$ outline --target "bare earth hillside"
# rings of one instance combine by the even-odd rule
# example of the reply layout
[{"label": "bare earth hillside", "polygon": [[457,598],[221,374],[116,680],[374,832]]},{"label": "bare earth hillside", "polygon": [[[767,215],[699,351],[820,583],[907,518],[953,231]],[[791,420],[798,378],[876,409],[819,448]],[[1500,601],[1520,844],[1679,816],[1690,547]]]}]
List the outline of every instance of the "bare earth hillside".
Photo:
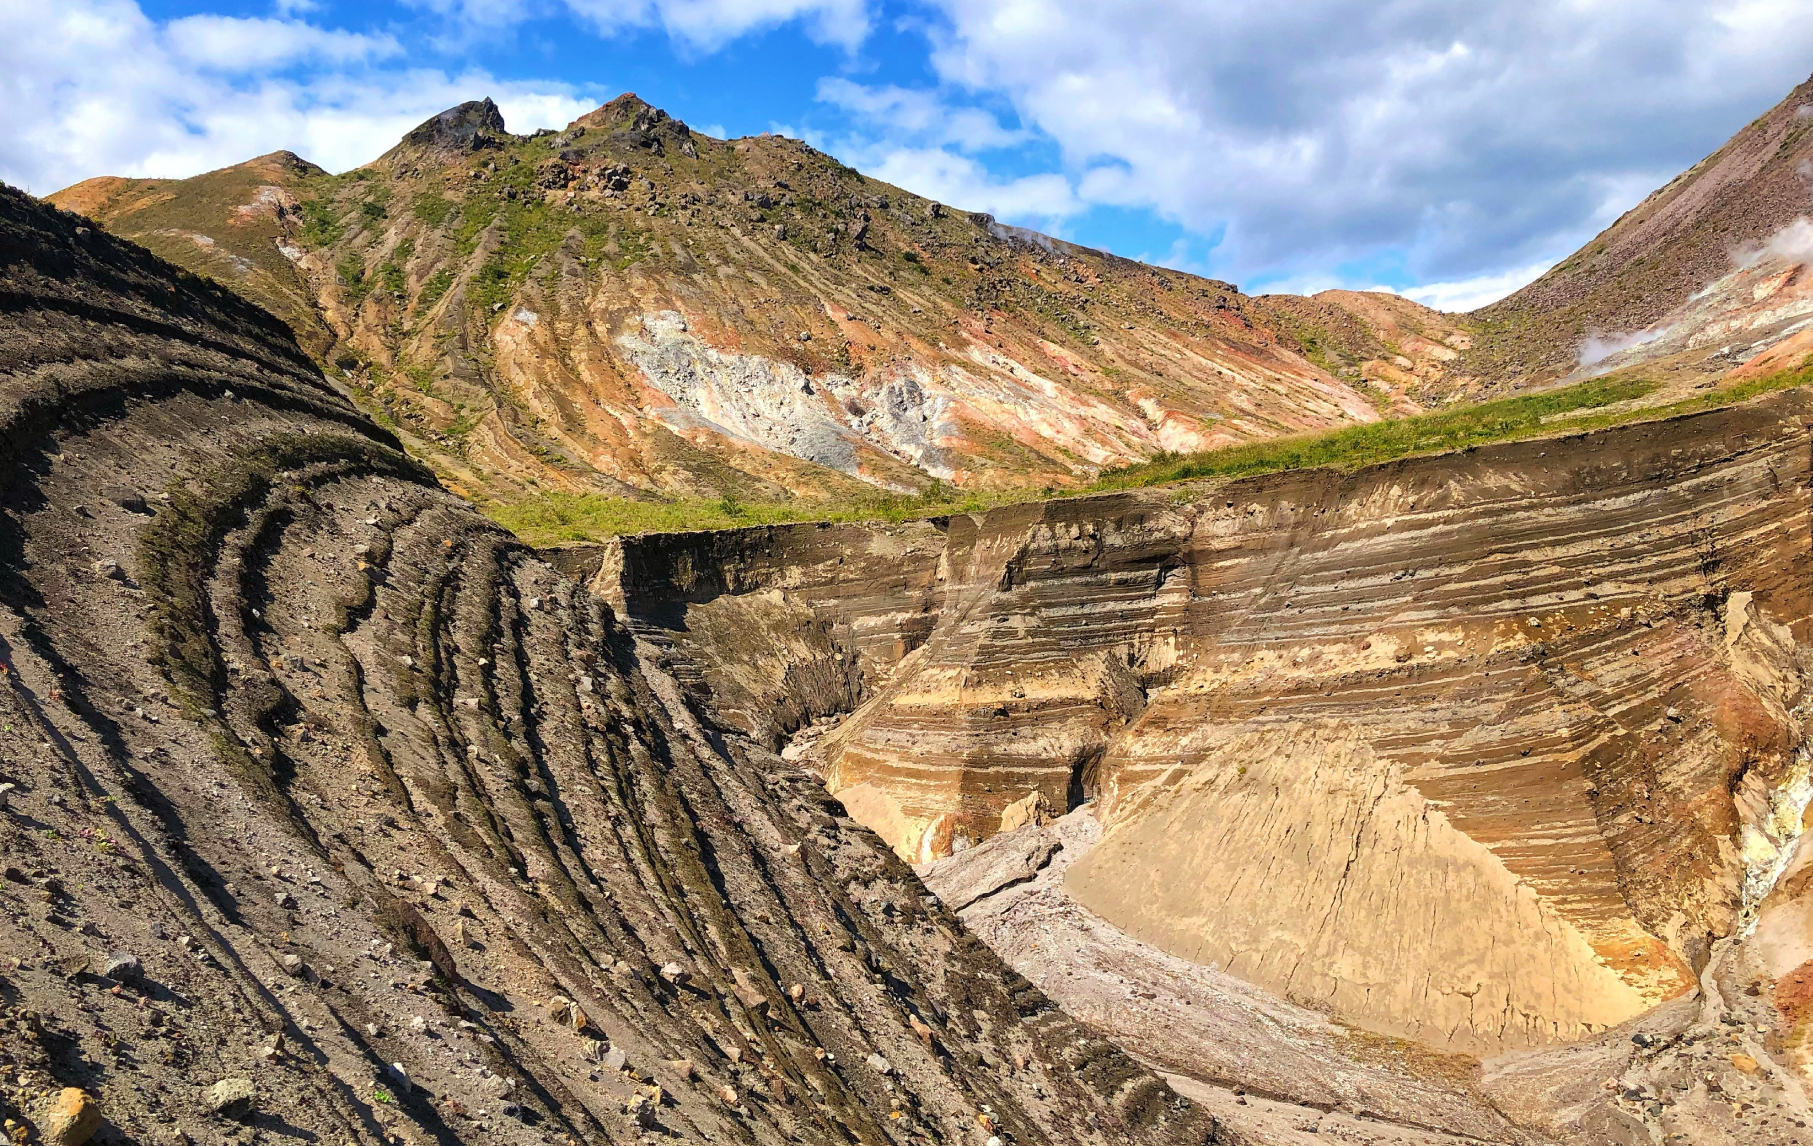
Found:
[{"label": "bare earth hillside", "polygon": [[[1719,372],[1747,353],[1787,336],[1784,329],[1813,311],[1813,304],[1789,311],[1780,304],[1805,293],[1793,289],[1813,252],[1813,241],[1796,229],[1813,210],[1813,80],[1807,81],[1712,154],[1659,189],[1580,250],[1510,297],[1466,316],[1476,348],[1463,362],[1468,371],[1492,378],[1537,383],[1570,375],[1583,367],[1595,371],[1652,360],[1677,369]],[[1757,305],[1786,286],[1790,292],[1771,306]],[[1777,273],[1796,282],[1768,282]]]},{"label": "bare earth hillside", "polygon": [[1412,303],[1408,349],[1388,330],[1324,303],[1307,317],[1219,282],[1140,264],[1011,228],[869,179],[797,141],[771,136],[720,142],[624,95],[559,132],[513,137],[489,101],[463,105],[429,121],[369,166],[335,177],[284,153],[182,181],[94,179],[50,197],[275,311],[306,346],[458,489],[500,498],[558,489],[635,496],[833,497],[874,488],[916,491],[936,479],[963,488],[1073,486],[1105,467],[1268,436],[1362,422],[1443,399],[1454,387],[1439,369],[1453,327]]}]

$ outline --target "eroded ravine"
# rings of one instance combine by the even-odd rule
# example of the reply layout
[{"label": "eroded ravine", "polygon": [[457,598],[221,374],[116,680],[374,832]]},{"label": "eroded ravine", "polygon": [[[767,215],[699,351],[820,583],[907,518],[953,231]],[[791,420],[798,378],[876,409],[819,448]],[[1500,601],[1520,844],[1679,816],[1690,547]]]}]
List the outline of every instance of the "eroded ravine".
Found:
[{"label": "eroded ravine", "polygon": [[[930,861],[993,834],[1005,809],[1037,793],[1057,811],[1093,799],[1107,831],[1063,882],[1080,907],[1126,936],[1375,1033],[1466,1056],[1545,1055],[1548,1047],[1625,1045],[1612,1073],[1634,1052],[1622,1030],[1686,1013],[1717,950],[1743,999],[1786,1086],[1805,1057],[1809,955],[1803,835],[1810,617],[1808,404],[1798,391],[1707,414],[1342,472],[1298,472],[1219,485],[1066,500],[902,527],[804,526],[625,539],[594,560],[596,586],[669,641],[703,697],[725,687],[739,654],[714,634],[734,615],[739,642],[781,647],[767,630],[817,634],[792,665],[855,664],[862,703],[814,750],[834,793],[909,859]],[[1751,1077],[1716,1053],[1707,1086],[1721,1105]],[[685,588],[659,583],[660,568],[688,569]],[[1628,1099],[1640,1122],[1668,1104]],[[1775,1107],[1748,1100],[1747,1118],[1776,1117]]]}]

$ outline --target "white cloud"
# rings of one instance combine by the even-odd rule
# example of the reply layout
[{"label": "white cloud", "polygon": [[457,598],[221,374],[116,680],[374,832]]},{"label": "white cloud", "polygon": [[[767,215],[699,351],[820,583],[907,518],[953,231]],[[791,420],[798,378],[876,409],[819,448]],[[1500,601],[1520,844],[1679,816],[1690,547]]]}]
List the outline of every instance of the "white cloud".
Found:
[{"label": "white cloud", "polygon": [[1012,146],[1027,140],[1026,132],[1006,129],[995,116],[975,107],[952,107],[934,92],[890,86],[865,86],[840,77],[821,78],[817,87],[817,99],[852,112],[868,130],[884,132],[889,139],[941,146],[949,145],[971,153]]},{"label": "white cloud", "polygon": [[[247,31],[217,17],[180,35],[148,19],[132,0],[24,0],[0,5],[0,100],[7,106],[12,127],[0,136],[0,178],[40,195],[97,174],[180,178],[279,149],[289,149],[331,170],[343,170],[375,158],[426,117],[464,100],[492,96],[515,131],[563,125],[597,103],[564,85],[499,81],[479,71],[452,75],[430,69],[371,69],[360,61],[383,55],[383,41],[356,44],[313,29],[299,33],[288,21],[240,21],[250,26],[281,24],[282,45],[266,49],[265,62],[234,72],[215,52]],[[196,67],[196,53],[222,62],[216,67]],[[291,66],[279,75],[266,70],[274,60]]]},{"label": "white cloud", "polygon": [[1454,313],[1470,311],[1500,300],[1538,278],[1553,264],[1545,261],[1514,268],[1509,270],[1450,281],[1439,282],[1406,288],[1396,292],[1433,309]]},{"label": "white cloud", "polygon": [[507,27],[565,9],[601,33],[657,28],[697,50],[712,51],[743,35],[797,21],[813,39],[854,50],[866,39],[872,27],[867,0],[406,0],[415,5],[478,27]]},{"label": "white cloud", "polygon": [[1063,175],[1052,173],[1005,179],[993,175],[978,160],[938,148],[895,148],[860,157],[859,166],[871,176],[925,197],[969,210],[977,210],[1053,232],[1062,221],[1086,209]]},{"label": "white cloud", "polygon": [[1439,0],[1368,4],[1352,0],[1307,0],[1287,5],[1205,4],[1192,0],[932,0],[945,14],[933,61],[943,86],[1009,100],[1022,123],[1055,141],[1084,201],[1151,210],[1199,235],[1226,233],[1216,255],[1231,274],[1291,274],[1394,250],[1456,300],[1464,283],[1512,275],[1513,269],[1558,257],[1785,94],[1813,59],[1813,2],[1796,0],[1731,4],[1700,0],[1533,0],[1524,4],[1456,5]]},{"label": "white cloud", "polygon": [[220,71],[245,73],[308,61],[346,64],[400,55],[402,47],[391,35],[374,36],[337,30],[322,29],[300,21],[199,15],[170,21],[163,33],[172,55],[187,63]]}]

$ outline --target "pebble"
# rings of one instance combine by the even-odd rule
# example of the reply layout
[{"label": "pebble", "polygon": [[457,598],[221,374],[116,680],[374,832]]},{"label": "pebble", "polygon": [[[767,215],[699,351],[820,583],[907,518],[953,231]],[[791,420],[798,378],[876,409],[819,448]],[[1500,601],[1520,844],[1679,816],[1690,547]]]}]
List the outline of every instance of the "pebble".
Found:
[{"label": "pebble", "polygon": [[293,976],[299,976],[303,975],[306,965],[300,956],[291,953],[283,956],[281,960],[281,965],[284,971]]},{"label": "pebble", "polygon": [[101,1126],[104,1120],[98,1105],[85,1091],[74,1087],[61,1090],[44,1123],[44,1141],[47,1146],[80,1146],[91,1138]]},{"label": "pebble", "polygon": [[682,986],[691,978],[690,973],[677,962],[669,962],[660,968],[660,974],[663,979],[677,986]]},{"label": "pebble", "polygon": [[393,1080],[404,1093],[409,1093],[412,1088],[412,1082],[406,1068],[399,1062],[393,1062],[389,1067],[387,1072]]},{"label": "pebble", "polygon": [[627,1057],[624,1051],[619,1047],[612,1047],[605,1056],[603,1062],[606,1069],[612,1072],[622,1070],[626,1064]]},{"label": "pebble", "polygon": [[142,979],[143,973],[142,963],[136,956],[126,952],[116,952],[109,955],[102,969],[102,974],[107,978],[126,984],[136,984]]},{"label": "pebble", "polygon": [[871,1053],[865,1061],[871,1069],[882,1075],[891,1075],[894,1069],[889,1061],[878,1053]]},{"label": "pebble", "polygon": [[207,1102],[210,1110],[217,1114],[237,1119],[251,1112],[256,1097],[256,1090],[252,1079],[240,1077],[232,1077],[218,1080],[207,1092]]}]

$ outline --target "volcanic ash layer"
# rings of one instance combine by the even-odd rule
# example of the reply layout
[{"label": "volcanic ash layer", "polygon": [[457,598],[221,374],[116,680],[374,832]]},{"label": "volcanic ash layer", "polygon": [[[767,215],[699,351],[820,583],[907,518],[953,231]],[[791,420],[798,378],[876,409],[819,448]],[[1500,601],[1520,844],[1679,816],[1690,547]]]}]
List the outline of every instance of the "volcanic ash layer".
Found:
[{"label": "volcanic ash layer", "polygon": [[213,1142],[245,1131],[333,1143],[629,1141],[652,1135],[723,1142],[1199,1143],[1220,1139],[1216,1124],[1106,1042],[1073,1023],[927,895],[911,871],[792,764],[688,700],[596,599],[439,487],[323,379],[278,322],[229,294],[15,192],[0,192],[0,391],[6,480],[0,682],[1,1036],[8,1117],[65,1146],[85,1139]]}]

